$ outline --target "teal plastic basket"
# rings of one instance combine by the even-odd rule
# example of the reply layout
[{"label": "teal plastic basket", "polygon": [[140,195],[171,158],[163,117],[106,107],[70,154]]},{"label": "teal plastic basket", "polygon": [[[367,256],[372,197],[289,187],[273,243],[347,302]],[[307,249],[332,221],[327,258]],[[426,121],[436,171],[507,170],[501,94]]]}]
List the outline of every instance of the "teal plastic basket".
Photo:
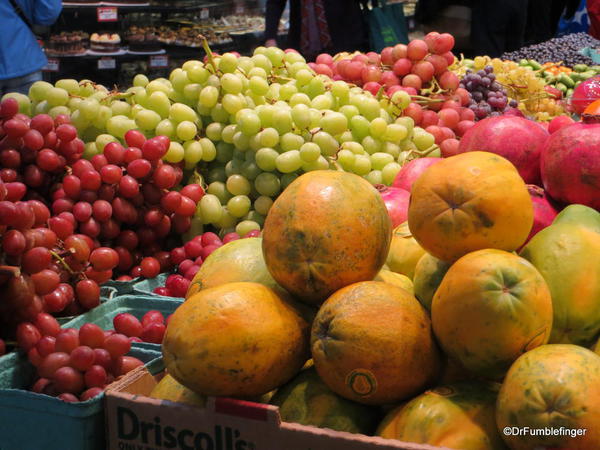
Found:
[{"label": "teal plastic basket", "polygon": [[[106,330],[113,330],[113,318],[120,313],[129,313],[140,319],[142,318],[145,313],[151,310],[158,310],[166,317],[174,312],[179,305],[183,303],[183,299],[176,299],[154,295],[137,295],[125,295],[117,297],[109,302],[104,303],[82,315],[76,317],[62,325],[65,328],[74,328],[78,329],[86,323],[93,323]],[[158,344],[145,344],[148,345],[158,347]]]},{"label": "teal plastic basket", "polygon": [[579,53],[591,59],[592,59],[593,63],[596,64],[600,64],[600,54],[597,49],[587,47],[580,50],[579,49]]},{"label": "teal plastic basket", "polygon": [[[51,396],[30,392],[26,390],[35,381],[35,370],[22,353],[12,353],[0,359],[0,450],[106,450],[105,436],[104,393],[84,402],[76,403],[68,403]],[[143,361],[151,373],[157,373],[164,369],[160,349],[143,348],[134,343],[129,354]]]}]

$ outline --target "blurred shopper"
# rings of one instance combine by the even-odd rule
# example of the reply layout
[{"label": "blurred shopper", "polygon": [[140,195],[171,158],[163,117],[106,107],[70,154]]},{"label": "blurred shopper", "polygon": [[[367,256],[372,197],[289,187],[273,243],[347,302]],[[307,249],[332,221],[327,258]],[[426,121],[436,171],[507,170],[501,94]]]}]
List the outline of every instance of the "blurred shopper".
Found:
[{"label": "blurred shopper", "polygon": [[499,57],[502,53],[516,50],[524,46],[527,18],[528,4],[529,0],[473,0],[473,10],[471,27],[474,50],[476,55],[487,55],[491,57]]},{"label": "blurred shopper", "polygon": [[265,45],[286,48],[293,48],[299,51],[308,59],[312,59],[321,52],[337,53],[343,51],[364,50],[367,39],[367,35],[359,0],[289,0],[290,8],[289,30],[287,40],[281,43],[277,39],[279,23],[286,4],[287,0],[266,0],[266,16]]},{"label": "blurred shopper", "polygon": [[600,0],[587,0],[587,10],[590,22],[589,34],[595,38],[600,40]]},{"label": "blurred shopper", "polygon": [[30,86],[34,82],[42,79],[41,69],[47,64],[47,60],[37,40],[33,30],[35,26],[48,26],[54,23],[60,14],[62,7],[61,0],[0,0],[0,29],[2,33],[0,40],[0,95],[10,92],[19,92],[27,94]]},{"label": "blurred shopper", "polygon": [[526,36],[526,44],[528,45],[540,43],[551,39],[557,35],[558,27],[560,19],[563,14],[566,19],[572,18],[577,10],[581,0],[529,0]]}]

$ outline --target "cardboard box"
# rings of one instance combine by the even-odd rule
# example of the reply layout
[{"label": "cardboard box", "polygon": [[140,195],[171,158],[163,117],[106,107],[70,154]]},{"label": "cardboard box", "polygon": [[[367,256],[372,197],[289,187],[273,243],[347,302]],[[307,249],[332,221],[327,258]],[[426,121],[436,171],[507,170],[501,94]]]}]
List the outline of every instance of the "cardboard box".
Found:
[{"label": "cardboard box", "polygon": [[160,450],[167,449],[190,450],[402,450],[440,450],[441,448],[324,429],[292,423],[281,422],[278,407],[227,398],[210,398],[205,409],[147,397],[164,373],[153,375],[144,367],[140,367],[107,388],[105,400],[108,449],[113,450]]}]

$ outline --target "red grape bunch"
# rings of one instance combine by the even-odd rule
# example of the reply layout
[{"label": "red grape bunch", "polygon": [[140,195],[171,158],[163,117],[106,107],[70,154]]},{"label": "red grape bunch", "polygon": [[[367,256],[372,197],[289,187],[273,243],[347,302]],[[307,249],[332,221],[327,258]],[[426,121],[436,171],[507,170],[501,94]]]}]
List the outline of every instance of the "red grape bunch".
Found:
[{"label": "red grape bunch", "polygon": [[17,332],[17,341],[20,348],[27,352],[29,361],[36,367],[38,378],[31,387],[31,391],[55,396],[66,402],[75,402],[88,400],[100,394],[109,383],[144,363],[140,359],[126,355],[130,352],[132,339],[113,330],[105,331],[95,324],[86,323],[79,330],[71,328],[62,329],[54,317],[48,314],[42,313],[37,315],[34,321],[20,323]]}]

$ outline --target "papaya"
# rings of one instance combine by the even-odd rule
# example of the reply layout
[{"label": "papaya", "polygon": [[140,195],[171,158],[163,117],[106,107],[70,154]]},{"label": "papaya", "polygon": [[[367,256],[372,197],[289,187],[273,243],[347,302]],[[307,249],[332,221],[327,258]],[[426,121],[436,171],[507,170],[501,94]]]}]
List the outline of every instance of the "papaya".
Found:
[{"label": "papaya", "polygon": [[549,343],[568,343],[586,346],[591,345],[600,332],[600,234],[587,227],[573,223],[561,223],[560,217],[558,222],[542,230],[521,250],[520,255],[532,263],[546,280],[551,292],[554,312],[553,327]]},{"label": "papaya", "polygon": [[203,290],[189,298],[175,310],[169,321],[162,346],[163,357],[167,370],[178,382],[200,395],[250,397],[263,395],[284,384],[297,374],[309,357],[309,325],[293,307],[282,299],[275,291],[261,284],[248,282],[226,284]]},{"label": "papaya", "polygon": [[549,289],[544,279],[532,264],[517,255],[500,250],[487,249],[473,252],[462,257],[449,268],[434,296],[431,311],[433,329],[439,343],[447,355],[478,376],[494,379],[501,378],[517,358],[523,353],[548,342],[552,326],[552,301]]},{"label": "papaya", "polygon": [[489,383],[471,381],[439,386],[425,392],[404,405],[392,410],[384,419],[378,428],[377,435],[385,438],[460,450],[502,450],[506,449],[495,423],[495,404],[499,386]]},{"label": "papaya", "polygon": [[449,263],[438,259],[426,252],[419,260],[416,265],[413,279],[414,289],[414,293],[416,297],[425,308],[429,311],[431,310],[431,305],[434,295],[450,265]]},{"label": "papaya", "polygon": [[444,261],[453,262],[469,252],[489,248],[513,251],[517,249],[526,241],[533,224],[533,204],[524,181],[513,164],[501,156],[487,152],[474,151],[456,155],[442,160],[426,169],[413,185],[408,212],[408,222],[411,233],[422,247],[433,256]]},{"label": "papaya", "polygon": [[535,435],[523,433],[503,434],[503,438],[512,450],[527,450],[538,448],[580,450],[600,449],[600,360],[600,356],[589,350],[579,346],[568,344],[549,344],[534,349],[520,356],[511,367],[503,382],[497,399],[496,414],[497,425],[500,432],[506,427],[527,427],[531,430],[548,428],[573,430],[580,435],[565,434]]},{"label": "papaya", "polygon": [[399,287],[404,289],[408,292],[414,295],[414,291],[413,282],[407,276],[387,270],[383,269],[377,274],[373,281],[382,281]]},{"label": "papaya", "polygon": [[386,263],[389,268],[392,272],[398,273],[406,276],[412,280],[414,276],[415,268],[418,261],[426,252],[418,243],[414,238],[411,233],[408,226],[408,222],[405,222],[393,230],[389,252],[387,256]]},{"label": "papaya", "polygon": [[558,214],[553,221],[553,224],[568,223],[583,226],[600,234],[600,213],[591,207],[579,204],[571,204],[566,207],[560,212]]},{"label": "papaya", "polygon": [[361,177],[350,173],[328,170],[318,170],[306,173],[295,179],[274,202],[268,213],[264,224],[262,245],[266,266],[276,282],[299,300],[318,306],[329,296],[339,289],[355,282],[373,280],[385,262],[391,239],[391,222],[386,207],[377,190],[367,181]]},{"label": "papaya", "polygon": [[313,323],[311,333],[311,347],[314,364],[319,375],[331,390],[347,399],[364,404],[377,405],[393,403],[406,399],[420,392],[434,381],[441,367],[439,351],[433,337],[430,320],[426,312],[413,295],[399,287],[379,281],[367,281],[353,284],[339,290],[326,300],[320,309]]},{"label": "papaya", "polygon": [[314,367],[303,371],[287,384],[281,387],[273,397],[270,403],[279,407],[279,411],[282,419],[287,422],[292,422],[340,431],[365,434],[372,434],[379,420],[379,410],[371,406],[361,404],[342,398],[329,389],[319,376]]},{"label": "papaya", "polygon": [[195,393],[178,382],[169,374],[165,374],[163,378],[155,386],[149,395],[150,397],[165,400],[201,407],[206,406],[206,397]]},{"label": "papaya", "polygon": [[262,237],[240,239],[229,242],[211,253],[203,263],[191,282],[187,292],[186,298],[190,297],[201,290],[231,282],[256,282],[275,289],[281,289],[267,269],[262,252]]}]

